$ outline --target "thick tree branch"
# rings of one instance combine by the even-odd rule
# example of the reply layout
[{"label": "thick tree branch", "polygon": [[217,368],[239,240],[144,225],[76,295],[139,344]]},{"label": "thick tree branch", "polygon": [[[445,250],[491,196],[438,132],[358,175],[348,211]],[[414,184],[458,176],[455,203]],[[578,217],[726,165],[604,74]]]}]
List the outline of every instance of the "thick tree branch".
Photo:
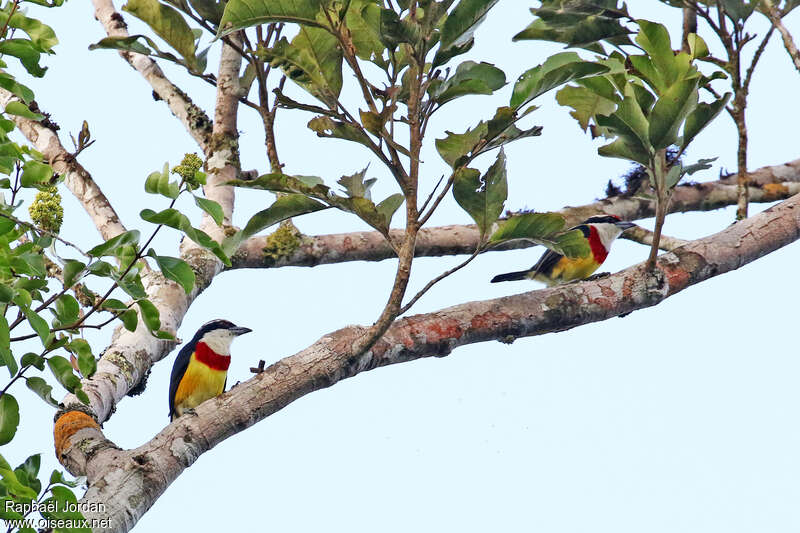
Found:
[{"label": "thick tree branch", "polygon": [[[64,177],[64,183],[82,205],[103,238],[107,240],[126,231],[112,205],[88,172],[62,145],[56,133],[56,127],[50,121],[35,121],[16,115],[7,115],[12,119],[23,134],[52,166],[53,170]],[[10,101],[20,99],[4,89],[0,89],[0,105],[7,106]]]},{"label": "thick tree branch", "polygon": [[173,481],[201,455],[222,441],[276,412],[300,397],[371,369],[431,356],[447,356],[455,347],[493,340],[511,342],[516,338],[566,330],[585,324],[605,320],[655,305],[686,288],[749,263],[800,238],[800,194],[778,205],[709,237],[697,240],[660,257],[652,271],[642,263],[605,278],[530,292],[491,300],[467,303],[434,312],[398,320],[370,350],[360,355],[352,349],[368,328],[351,326],[325,336],[303,351],[277,362],[258,375],[198,407],[195,416],[185,416],[168,426],[148,443],[133,450],[123,451],[102,445],[102,437],[84,442],[83,449],[95,446],[96,452],[80,457],[81,447],[76,446],[72,465],[84,465],[90,487],[83,500],[88,503],[104,503],[106,511],[102,516],[89,513],[88,518],[111,518],[111,531],[128,531]]},{"label": "thick tree branch", "polygon": [[[352,261],[379,261],[397,257],[379,232],[354,232],[315,236],[300,236],[298,246],[290,255],[276,259],[271,255],[265,255],[265,237],[254,237],[245,241],[232,259],[233,268],[274,268],[286,266],[312,266]],[[669,208],[670,213],[712,210],[738,204],[736,174],[717,181],[679,186],[675,188]],[[478,243],[479,235],[476,225],[452,225],[421,229],[418,233],[415,254],[419,257],[472,254]],[[748,174],[751,202],[770,202],[785,199],[800,192],[800,159],[781,165],[764,167]],[[616,196],[578,207],[568,207],[560,211],[567,219],[569,224],[576,224],[592,215],[603,212],[617,215],[626,221],[652,217],[655,211],[654,202],[645,198],[624,196]],[[530,242],[516,241],[491,250],[503,250],[534,246]],[[403,230],[391,230],[391,237],[396,240],[403,237]]]},{"label": "thick tree branch", "polygon": [[[127,51],[119,51],[119,55],[124,59],[149,83],[153,90],[153,94],[166,103],[174,116],[178,118],[204,152],[208,150],[211,138],[212,124],[205,112],[192,102],[188,95],[171,82],[154,60],[147,56]],[[115,9],[112,0],[92,0],[95,8],[95,16],[102,24],[109,37],[128,37],[127,26],[121,14]]]}]

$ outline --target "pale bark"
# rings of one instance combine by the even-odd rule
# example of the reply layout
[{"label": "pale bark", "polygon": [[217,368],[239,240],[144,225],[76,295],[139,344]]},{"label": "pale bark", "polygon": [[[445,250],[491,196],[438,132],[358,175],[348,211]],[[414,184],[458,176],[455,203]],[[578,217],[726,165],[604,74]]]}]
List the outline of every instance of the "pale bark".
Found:
[{"label": "pale bark", "polygon": [[[126,231],[112,205],[88,172],[62,145],[54,129],[48,123],[36,121],[19,116],[8,114],[8,118],[12,120],[27,139],[44,157],[56,172],[64,177],[64,183],[84,208],[102,237],[106,240]],[[20,99],[4,89],[0,88],[0,104],[4,108],[13,100]]]},{"label": "pale bark", "polygon": [[800,52],[797,47],[791,34],[783,23],[780,13],[771,0],[764,0],[763,4],[765,14],[773,25],[781,34],[785,48],[791,59],[796,69],[800,72]]},{"label": "pale bark", "polygon": [[782,203],[711,236],[697,240],[659,257],[653,271],[641,263],[608,277],[479,302],[471,302],[434,312],[398,320],[370,350],[358,357],[352,347],[368,328],[353,325],[325,336],[305,350],[276,362],[258,375],[196,408],[196,415],[184,416],[164,429],[150,441],[137,449],[125,451],[109,447],[97,429],[83,430],[88,439],[74,448],[71,465],[87,475],[90,487],[82,501],[107,505],[104,516],[88,514],[89,519],[110,516],[112,525],[107,531],[127,532],[167,488],[198,457],[222,441],[264,419],[304,395],[375,368],[431,356],[446,356],[459,346],[492,340],[511,342],[516,338],[566,330],[650,307],[695,284],[736,269],[800,238],[800,194]]},{"label": "pale bark", "polygon": [[[205,112],[192,102],[188,95],[170,81],[154,60],[147,56],[127,51],[119,51],[119,55],[124,59],[149,83],[153,90],[153,94],[166,103],[174,116],[178,118],[203,151],[208,150],[212,131],[212,124]],[[128,37],[127,26],[121,14],[115,9],[112,0],[92,0],[95,8],[95,16],[102,24],[108,37]]]},{"label": "pale bark", "polygon": [[[265,236],[247,239],[232,258],[232,268],[275,268],[287,266],[312,266],[352,261],[380,261],[397,257],[380,233],[368,231],[314,236],[300,236],[298,246],[291,254],[278,258],[264,254]],[[713,182],[682,185],[675,188],[669,207],[669,213],[712,210],[736,204],[738,199],[736,174]],[[479,234],[476,225],[450,225],[423,229],[418,232],[415,253],[416,257],[424,257],[472,254],[478,244]],[[770,202],[785,199],[800,192],[800,158],[785,164],[764,167],[749,173],[750,202]],[[567,218],[568,225],[574,225],[597,213],[613,214],[630,221],[655,216],[655,201],[640,197],[616,196],[578,207],[567,207],[559,211]],[[529,247],[534,245],[527,241],[516,241],[489,250],[496,251]],[[392,238],[396,240],[403,238],[403,230],[391,230]]]}]

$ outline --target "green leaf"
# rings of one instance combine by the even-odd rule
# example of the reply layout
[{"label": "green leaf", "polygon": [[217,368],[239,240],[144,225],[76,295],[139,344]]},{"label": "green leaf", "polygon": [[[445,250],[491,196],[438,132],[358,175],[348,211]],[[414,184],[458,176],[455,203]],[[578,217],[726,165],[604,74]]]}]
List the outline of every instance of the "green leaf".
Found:
[{"label": "green leaf", "polygon": [[404,194],[397,193],[388,197],[376,205],[376,211],[385,219],[387,228],[390,226],[393,216],[405,200]]},{"label": "green leaf", "polygon": [[506,158],[503,150],[501,149],[495,162],[482,177],[477,170],[469,168],[458,169],[454,174],[453,193],[458,204],[471,216],[478,226],[482,237],[486,235],[491,226],[498,218],[502,212],[504,203],[507,197]]},{"label": "green leaf", "polygon": [[10,55],[18,58],[28,73],[35,77],[41,77],[46,73],[46,68],[42,68],[39,64],[41,54],[39,49],[29,39],[7,39],[0,41],[0,55]]},{"label": "green leaf", "polygon": [[171,7],[154,0],[130,0],[123,6],[123,10],[130,13],[144,22],[158,35],[182,56],[191,71],[196,72],[201,71],[195,52],[195,39],[190,27],[179,12]]},{"label": "green leaf", "polygon": [[499,223],[497,230],[491,236],[490,243],[498,243],[513,240],[521,239],[530,240],[539,243],[539,240],[546,239],[563,229],[565,225],[565,220],[563,216],[557,213],[526,213],[517,215]]},{"label": "green leaf", "polygon": [[48,367],[61,385],[67,390],[72,393],[74,393],[75,389],[80,386],[80,380],[73,372],[73,368],[70,361],[60,356],[52,356],[47,359]]},{"label": "green leaf", "polygon": [[8,13],[4,12],[0,13],[0,25],[8,24],[8,27],[20,29],[27,33],[33,44],[40,52],[51,53],[53,48],[58,42],[56,35],[52,28],[33,18],[29,18],[17,10],[9,20]]},{"label": "green leaf", "polygon": [[[130,244],[138,244],[140,238],[140,234],[138,230],[131,230],[120,234],[93,248],[86,253],[89,255],[95,257],[99,257],[113,255],[115,250],[122,246]],[[95,269],[89,268],[95,274]],[[97,265],[95,262],[92,266]]]},{"label": "green leaf", "polygon": [[24,104],[29,104],[34,98],[34,93],[29,88],[13,79],[13,78],[10,74],[0,73],[0,86],[13,94],[23,100]]},{"label": "green leaf", "polygon": [[624,96],[622,100],[619,104],[616,112],[612,116],[617,118],[626,126],[628,131],[624,134],[620,129],[617,134],[629,136],[632,132],[644,151],[651,151],[649,132],[650,125],[641,108],[635,95],[632,85],[629,84],[624,87]]},{"label": "green leaf", "polygon": [[680,163],[679,163],[672,166],[667,173],[665,180],[666,189],[670,189],[677,185],[683,175],[682,170]]},{"label": "green leaf", "polygon": [[21,179],[21,183],[23,187],[32,187],[49,184],[50,180],[53,175],[53,169],[47,164],[32,160],[29,160],[24,163]]},{"label": "green leaf", "polygon": [[218,226],[222,226],[224,218],[223,208],[215,201],[200,197],[194,196],[195,204],[210,216]]},{"label": "green leaf", "polygon": [[307,126],[320,137],[337,138],[359,143],[366,146],[370,146],[370,140],[368,136],[359,129],[347,123],[338,121],[326,116],[320,116],[312,119]]},{"label": "green leaf", "polygon": [[562,232],[565,225],[565,220],[563,216],[557,213],[525,213],[510,218],[505,221],[499,223],[498,228],[490,238],[490,243],[494,245],[513,240],[525,240],[543,245],[570,258],[587,256],[590,252],[587,241],[580,230],[573,230]]},{"label": "green leaf", "polygon": [[711,103],[699,103],[695,109],[686,117],[683,133],[680,143],[681,148],[685,149],[690,143],[711,121],[715,119],[724,108],[731,96],[731,93],[725,93],[721,98]]},{"label": "green leaf", "polygon": [[157,255],[153,249],[150,249],[147,255],[155,259],[162,273],[166,277],[176,282],[182,286],[187,295],[189,294],[195,285],[196,278],[193,270],[186,262],[181,259],[173,257]]},{"label": "green leaf", "polygon": [[700,170],[703,170],[711,168],[711,163],[715,161],[718,157],[711,158],[701,159],[696,163],[682,167],[683,173],[691,175]]},{"label": "green leaf", "polygon": [[57,407],[61,404],[52,397],[52,388],[43,378],[36,376],[26,377],[26,386],[35,393],[47,403],[52,406]]},{"label": "green leaf", "polygon": [[201,17],[215,25],[218,25],[223,15],[226,2],[225,0],[189,0],[190,4]]},{"label": "green leaf", "polygon": [[255,214],[247,223],[243,231],[243,236],[247,238],[273,225],[294,217],[328,208],[329,207],[313,199],[300,194],[288,194],[278,198],[271,206]]},{"label": "green leaf", "polygon": [[192,240],[201,246],[213,252],[225,265],[230,266],[230,260],[223,251],[219,243],[215,241],[207,234],[201,230],[192,227],[191,223],[187,217],[175,209],[169,208],[157,213],[149,209],[142,210],[140,213],[141,218],[149,222],[156,224],[162,224],[180,230]]},{"label": "green leaf", "polygon": [[49,483],[52,485],[58,484],[62,484],[73,488],[78,486],[80,484],[76,481],[70,481],[65,479],[62,472],[55,470],[54,469],[50,476]]},{"label": "green leaf", "polygon": [[71,352],[77,354],[78,367],[82,376],[85,378],[90,378],[96,372],[96,360],[87,341],[83,339],[75,339],[71,342],[70,342],[67,349]]},{"label": "green leaf", "polygon": [[277,0],[254,2],[250,0],[229,0],[225,8],[217,36],[221,37],[239,29],[274,22],[282,22],[297,23],[302,25],[323,27],[321,23],[316,19],[323,5],[328,3],[324,0]]},{"label": "green leaf", "polygon": [[432,86],[431,94],[433,99],[441,105],[447,102],[462,96],[472,94],[491,94],[496,90],[504,86],[506,82],[505,73],[493,65],[485,62],[477,63],[470,61],[465,61],[458,66],[454,75],[442,83]]},{"label": "green leaf", "polygon": [[64,282],[64,287],[71,287],[78,281],[79,277],[84,270],[86,265],[78,260],[66,259],[63,270]]},{"label": "green leaf", "polygon": [[135,331],[137,327],[138,323],[138,315],[135,310],[130,309],[130,310],[124,312],[120,317],[124,327],[129,331]]},{"label": "green leaf", "polygon": [[170,181],[169,163],[165,163],[162,170],[153,172],[148,176],[145,182],[145,191],[152,194],[160,194],[171,199],[176,199],[180,193],[180,184],[176,181]]},{"label": "green leaf", "polygon": [[19,405],[16,399],[7,392],[0,396],[0,445],[4,445],[10,442],[16,433],[19,422]]},{"label": "green leaf", "polygon": [[420,28],[419,24],[407,17],[403,19],[392,9],[382,9],[380,14],[379,25],[379,36],[383,44],[390,49],[395,49],[400,43],[407,43],[416,48],[421,38]]},{"label": "green leaf", "polygon": [[543,0],[540,8],[531,8],[532,13],[539,17],[524,30],[513,37],[513,40],[545,40],[563,43],[570,47],[583,48],[603,54],[603,48],[598,42],[605,41],[618,45],[631,43],[628,37],[630,31],[619,22],[629,17],[624,3],[621,7],[616,7],[617,2],[613,0]]},{"label": "green leaf", "polygon": [[283,37],[272,47],[259,52],[272,67],[280,68],[287,77],[332,109],[336,109],[338,97],[342,88],[342,67],[343,55],[336,38],[327,31],[319,28],[303,26],[291,43]]},{"label": "green leaf", "polygon": [[143,299],[136,302],[139,306],[142,318],[147,328],[152,332],[155,332],[161,329],[160,315],[158,309],[149,300]]},{"label": "green leaf", "polygon": [[563,106],[567,106],[573,109],[570,113],[578,122],[580,126],[585,132],[588,127],[590,119],[598,115],[609,115],[615,111],[617,105],[615,100],[602,95],[595,91],[585,87],[567,86],[556,92],[556,99],[559,104]]},{"label": "green leaf", "polygon": [[50,333],[50,328],[47,322],[36,312],[28,308],[23,308],[23,311],[30,325],[40,338],[43,344],[46,347]]},{"label": "green leaf", "polygon": [[680,80],[673,85],[658,99],[649,116],[649,135],[650,141],[655,149],[661,149],[677,142],[678,131],[688,114],[697,106],[698,100],[697,79]]},{"label": "green leaf", "polygon": [[385,48],[380,37],[380,28],[381,8],[371,0],[351,0],[350,5],[345,18],[357,56],[363,60],[373,61],[380,66],[384,64],[382,56]]},{"label": "green leaf", "polygon": [[22,356],[20,362],[21,366],[33,366],[42,372],[44,370],[46,361],[44,357],[32,352],[28,352]]},{"label": "green leaf", "polygon": [[687,39],[690,51],[690,55],[692,59],[701,58],[705,57],[709,55],[709,50],[704,40],[700,36],[695,33],[690,33],[687,37]]},{"label": "green leaf", "polygon": [[571,81],[608,72],[610,68],[604,65],[582,60],[575,52],[563,52],[549,57],[544,63],[527,71],[521,75],[514,87],[510,103],[511,107],[519,108],[545,92]]},{"label": "green leaf", "polygon": [[56,300],[55,305],[52,309],[57,318],[58,324],[60,326],[72,324],[78,320],[80,311],[80,305],[74,297],[68,294],[64,294]]},{"label": "green leaf", "polygon": [[647,53],[652,61],[655,68],[663,77],[667,86],[670,86],[678,80],[680,72],[671,44],[669,34],[666,28],[661,24],[638,18],[637,23],[640,28],[635,40]]},{"label": "green leaf", "polygon": [[25,473],[29,479],[34,480],[38,477],[38,475],[41,463],[41,454],[34,454],[30,456],[14,470],[18,472],[21,471]]},{"label": "green leaf", "polygon": [[439,48],[433,62],[434,66],[444,64],[454,50],[462,50],[471,48],[474,38],[474,32],[484,19],[491,8],[496,4],[498,0],[461,0],[447,17],[442,27]]},{"label": "green leaf", "polygon": [[7,366],[12,379],[18,370],[18,365],[10,349],[10,332],[9,325],[6,318],[4,316],[0,316],[0,362],[3,366]]}]

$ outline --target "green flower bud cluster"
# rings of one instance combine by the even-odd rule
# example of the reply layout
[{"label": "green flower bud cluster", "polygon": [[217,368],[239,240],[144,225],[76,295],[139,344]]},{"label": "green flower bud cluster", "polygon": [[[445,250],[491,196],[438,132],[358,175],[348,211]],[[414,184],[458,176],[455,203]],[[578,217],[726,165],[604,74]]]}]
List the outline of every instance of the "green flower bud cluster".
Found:
[{"label": "green flower bud cluster", "polygon": [[189,190],[194,190],[205,184],[205,174],[199,170],[203,167],[203,160],[195,153],[186,153],[180,164],[172,169],[173,173],[177,174],[181,177],[183,182],[187,184]]},{"label": "green flower bud cluster", "polygon": [[56,234],[59,232],[62,225],[64,212],[61,203],[62,199],[55,186],[42,189],[38,192],[34,200],[29,207],[29,213],[32,220],[37,227]]}]

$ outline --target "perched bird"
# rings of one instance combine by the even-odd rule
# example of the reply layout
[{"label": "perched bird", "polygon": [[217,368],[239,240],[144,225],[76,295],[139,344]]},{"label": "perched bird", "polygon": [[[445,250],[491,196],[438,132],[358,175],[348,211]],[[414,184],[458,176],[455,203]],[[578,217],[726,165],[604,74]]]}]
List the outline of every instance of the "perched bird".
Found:
[{"label": "perched bird", "polygon": [[203,325],[194,336],[180,351],[173,366],[170,379],[169,398],[169,417],[173,420],[207,400],[221,394],[225,388],[228,368],[230,364],[230,345],[237,336],[253,331],[245,327],[238,327],[228,320],[213,320]]},{"label": "perched bird", "polygon": [[533,267],[527,270],[502,274],[494,277],[491,283],[529,279],[539,281],[551,286],[575,280],[586,279],[597,270],[607,257],[612,243],[621,233],[636,225],[629,222],[621,221],[619,217],[613,215],[592,216],[570,230],[579,229],[588,241],[591,252],[588,256],[580,258],[569,258],[551,250],[547,250]]}]

